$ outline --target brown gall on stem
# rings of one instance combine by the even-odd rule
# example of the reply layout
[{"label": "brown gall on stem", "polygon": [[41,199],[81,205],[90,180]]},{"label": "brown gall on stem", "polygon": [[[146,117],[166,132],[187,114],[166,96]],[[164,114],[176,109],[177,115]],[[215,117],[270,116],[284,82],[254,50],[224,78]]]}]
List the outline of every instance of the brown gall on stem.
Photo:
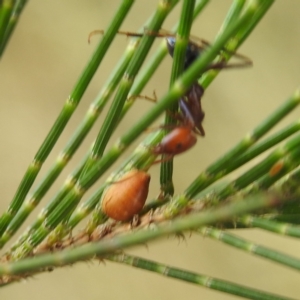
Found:
[{"label": "brown gall on stem", "polygon": [[283,161],[279,161],[275,163],[271,168],[269,172],[269,174],[272,178],[273,177],[277,175],[281,172],[284,167],[284,163]]},{"label": "brown gall on stem", "polygon": [[148,194],[150,179],[150,175],[143,171],[134,169],[129,171],[116,182],[111,185],[107,189],[104,193],[102,200],[102,209],[105,214],[109,217],[115,220],[120,221],[127,221],[131,219],[142,210],[146,201]]}]

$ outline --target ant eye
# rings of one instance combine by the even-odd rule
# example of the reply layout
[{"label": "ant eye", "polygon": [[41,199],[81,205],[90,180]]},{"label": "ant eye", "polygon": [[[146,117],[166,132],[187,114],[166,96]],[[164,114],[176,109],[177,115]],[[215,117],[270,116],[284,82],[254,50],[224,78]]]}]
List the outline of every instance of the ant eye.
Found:
[{"label": "ant eye", "polygon": [[176,41],[174,37],[168,37],[166,38],[167,44],[171,47],[175,47],[175,43]]}]

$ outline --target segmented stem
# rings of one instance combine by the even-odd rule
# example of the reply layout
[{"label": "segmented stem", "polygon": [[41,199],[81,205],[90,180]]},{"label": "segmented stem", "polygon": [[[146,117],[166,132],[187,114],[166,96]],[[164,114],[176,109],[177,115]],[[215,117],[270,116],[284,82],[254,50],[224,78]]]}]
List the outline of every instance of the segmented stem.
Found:
[{"label": "segmented stem", "polygon": [[[189,0],[185,0],[183,3],[180,21],[176,37],[175,50],[174,48],[173,61],[170,82],[171,87],[175,81],[184,70],[184,63],[186,54],[186,50],[189,42],[189,37],[192,24],[193,20],[192,17],[195,4],[195,1]],[[173,159],[170,159],[164,162],[164,155],[162,155],[162,162],[160,168],[160,178],[161,192],[165,195],[174,195],[174,187],[172,179],[173,173]],[[164,123],[167,129],[171,125],[177,124],[173,116],[178,110],[178,103],[176,102],[170,106],[166,115]]]},{"label": "segmented stem", "polygon": [[291,256],[275,250],[249,241],[245,239],[218,229],[205,227],[199,230],[204,236],[208,236],[212,238],[220,241],[234,247],[252,254],[263,257],[274,262],[276,262],[285,266],[298,270],[300,269],[300,260]]},{"label": "segmented stem", "polygon": [[242,297],[246,299],[267,300],[288,300],[288,298],[265,292],[250,288],[227,281],[211,277],[211,276],[191,272],[186,270],[180,269],[143,258],[122,253],[123,254],[111,255],[104,257],[111,261],[128,265],[138,268],[153,272],[168,277],[178,279],[204,287],[210,289],[215,290]]},{"label": "segmented stem", "polygon": [[[0,42],[0,57],[2,56],[4,51],[15,28],[22,12],[27,2],[27,0],[19,0],[15,1],[10,1],[15,3],[13,7],[11,13],[9,17],[8,23],[6,23],[8,21],[4,19],[10,14],[7,10],[7,14],[3,12],[1,13],[0,14],[4,13],[5,16],[0,17],[2,20],[0,27],[0,37],[1,35]],[[6,6],[5,1],[3,1],[4,9],[6,9],[5,6]],[[8,24],[5,27],[4,23]],[[12,8],[10,7],[8,10]]]}]

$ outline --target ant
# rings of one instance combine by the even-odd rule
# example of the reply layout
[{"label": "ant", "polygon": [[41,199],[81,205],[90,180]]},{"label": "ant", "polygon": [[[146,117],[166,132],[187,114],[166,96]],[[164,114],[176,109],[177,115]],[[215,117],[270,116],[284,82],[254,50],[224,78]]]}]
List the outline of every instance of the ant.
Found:
[{"label": "ant", "polygon": [[[180,98],[178,102],[180,111],[180,118],[183,123],[176,127],[168,134],[164,137],[160,144],[159,144],[152,150],[156,154],[166,154],[171,158],[175,155],[183,152],[194,146],[197,140],[195,133],[199,134],[201,136],[205,136],[205,132],[202,124],[205,115],[201,105],[201,100],[204,93],[204,89],[196,80],[183,97]],[[201,54],[204,48],[192,41],[190,41],[187,47],[184,64],[184,70],[188,69]],[[243,55],[235,53],[230,53],[238,58],[243,60],[244,63],[228,64],[224,61],[212,64],[207,67],[206,71],[213,69],[219,69],[237,67],[244,67],[248,65],[252,65],[252,61]],[[176,38],[171,36],[166,36],[166,42],[169,54],[173,57],[176,42]],[[201,40],[204,45],[209,46],[208,42]]]},{"label": "ant", "polygon": [[[161,143],[152,149],[154,154],[166,154],[171,158],[175,155],[183,152],[194,146],[197,140],[196,134],[201,136],[205,136],[205,132],[202,125],[205,115],[202,109],[201,100],[204,93],[204,88],[196,80],[188,90],[185,95],[178,100],[179,110],[180,110],[178,118],[182,123],[177,126],[162,139]],[[211,44],[203,39],[192,37],[187,47],[184,64],[184,70],[187,70],[201,54]],[[224,60],[214,63],[208,66],[205,71],[213,70],[218,70],[226,68],[246,67],[252,65],[252,61],[247,57],[243,55],[223,49],[222,51],[241,60],[241,63],[233,63],[229,64]],[[167,47],[169,54],[173,57],[176,42],[176,38],[170,33],[166,31],[152,32],[146,29],[144,34],[135,33],[123,31],[118,31],[119,34],[135,37],[140,37],[144,35],[153,35],[157,37],[164,37],[166,40]],[[95,30],[89,34],[89,42],[92,35],[99,33],[103,34],[103,30]],[[192,39],[200,41],[197,43]]]}]

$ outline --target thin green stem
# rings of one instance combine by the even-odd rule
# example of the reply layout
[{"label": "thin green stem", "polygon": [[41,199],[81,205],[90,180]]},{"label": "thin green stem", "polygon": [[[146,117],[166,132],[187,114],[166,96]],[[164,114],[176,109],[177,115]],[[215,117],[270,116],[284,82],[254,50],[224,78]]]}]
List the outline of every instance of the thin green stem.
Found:
[{"label": "thin green stem", "polygon": [[9,41],[10,37],[11,37],[19,19],[22,12],[27,2],[27,0],[17,0],[14,5],[9,21],[5,30],[5,32],[2,40],[0,44],[0,57],[2,56],[5,49]]},{"label": "thin green stem", "polygon": [[237,222],[242,224],[247,227],[253,227],[263,229],[268,231],[277,233],[283,235],[291,236],[293,237],[300,238],[300,230],[299,226],[294,226],[290,224],[271,220],[266,219],[263,217],[259,217],[250,215],[247,215],[237,218]]},{"label": "thin green stem", "polygon": [[149,271],[168,277],[177,279],[191,283],[210,289],[219,291],[249,299],[262,300],[288,300],[289,298],[284,297],[250,288],[227,281],[211,277],[211,276],[191,272],[187,270],[180,269],[169,266],[153,261],[139,257],[126,254],[122,254],[110,255],[105,257],[105,259],[115,262],[124,264]]},{"label": "thin green stem", "polygon": [[246,0],[234,0],[222,24],[220,29],[218,35],[222,34],[222,33],[230,24],[238,19],[240,15],[245,4]]},{"label": "thin green stem", "polygon": [[[264,218],[272,220],[283,223],[284,223],[284,221],[287,226],[298,225],[300,224],[300,215],[299,213],[291,214],[293,213],[288,214],[284,214],[280,213],[278,214],[274,214],[266,216],[264,216]],[[289,235],[289,233],[286,234]],[[292,233],[291,235],[293,235]]]},{"label": "thin green stem", "polygon": [[[259,0],[259,6],[252,20],[248,26],[241,29],[238,33],[234,43],[234,45],[237,41],[239,45],[243,43],[251,33],[261,20],[274,3],[276,1],[274,0]],[[230,50],[230,47],[227,49]]]},{"label": "thin green stem", "polygon": [[[253,30],[257,26],[259,22],[269,9],[274,2],[274,0],[270,0],[262,1],[252,0],[254,1],[249,1],[247,7],[243,9],[246,11],[253,6],[255,6],[255,13],[251,21],[244,26],[241,26],[239,30],[235,36],[226,44],[224,48],[230,51],[230,53],[234,53],[245,40]],[[219,74],[220,70],[210,70],[203,75],[200,79],[199,82],[203,88],[207,88],[216,76]],[[238,3],[233,3],[233,11],[231,17],[229,14],[228,18],[233,22],[236,19],[241,7]],[[224,25],[219,33],[220,35],[226,28]],[[229,60],[232,55],[228,54],[225,58]],[[230,23],[225,20],[225,25],[230,26]],[[221,58],[224,59],[224,57]]]},{"label": "thin green stem", "polygon": [[298,190],[299,190],[300,173],[300,169],[299,168],[296,170],[291,174],[287,176],[275,186],[274,189],[276,191],[284,192],[287,194],[291,194]]},{"label": "thin green stem", "polygon": [[[184,0],[182,8],[181,16],[176,36],[176,40],[173,58],[172,71],[171,70],[170,86],[172,86],[175,81],[179,76],[183,72],[187,46],[188,46],[190,32],[193,20],[192,17],[195,4],[195,1],[191,0]],[[172,179],[173,173],[173,159],[171,159],[164,161],[164,156],[163,154],[160,170],[160,178],[161,192],[165,195],[174,195],[174,187]],[[165,117],[165,124],[166,128],[177,123],[173,116],[178,110],[178,103],[174,103],[169,107],[168,112]]]},{"label": "thin green stem", "polygon": [[258,256],[260,256],[272,261],[297,270],[300,270],[300,260],[291,256],[264,246],[253,243],[247,240],[224,231],[209,227],[205,227],[198,230],[205,236],[208,236],[212,238],[220,241],[234,247]]},{"label": "thin green stem", "polygon": [[10,19],[12,15],[15,3],[15,1],[13,0],[2,0],[0,6],[0,47],[5,44],[5,36],[7,29],[8,28]]}]

